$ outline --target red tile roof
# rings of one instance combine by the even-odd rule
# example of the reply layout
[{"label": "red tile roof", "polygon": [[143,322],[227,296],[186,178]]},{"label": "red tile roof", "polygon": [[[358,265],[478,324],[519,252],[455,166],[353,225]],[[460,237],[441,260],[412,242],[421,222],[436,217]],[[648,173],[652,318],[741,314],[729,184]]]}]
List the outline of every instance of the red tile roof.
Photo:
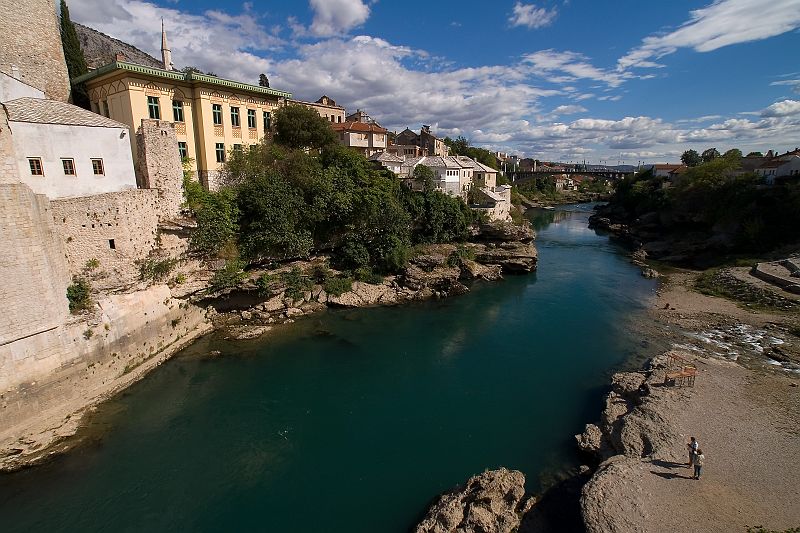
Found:
[{"label": "red tile roof", "polygon": [[353,121],[348,121],[350,122],[336,123],[331,125],[335,131],[347,131],[381,133],[388,133],[388,130],[382,127],[372,124]]}]

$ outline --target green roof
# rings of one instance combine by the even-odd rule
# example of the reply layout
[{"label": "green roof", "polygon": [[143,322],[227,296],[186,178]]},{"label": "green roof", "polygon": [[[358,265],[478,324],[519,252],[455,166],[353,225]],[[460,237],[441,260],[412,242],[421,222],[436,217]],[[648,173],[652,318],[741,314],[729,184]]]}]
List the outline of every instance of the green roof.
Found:
[{"label": "green roof", "polygon": [[182,81],[188,83],[202,83],[270,95],[287,98],[292,98],[292,93],[260,86],[229,80],[195,72],[188,73],[148,67],[131,63],[115,61],[73,79],[72,83],[80,83],[88,81],[118,70],[122,70],[170,80]]}]

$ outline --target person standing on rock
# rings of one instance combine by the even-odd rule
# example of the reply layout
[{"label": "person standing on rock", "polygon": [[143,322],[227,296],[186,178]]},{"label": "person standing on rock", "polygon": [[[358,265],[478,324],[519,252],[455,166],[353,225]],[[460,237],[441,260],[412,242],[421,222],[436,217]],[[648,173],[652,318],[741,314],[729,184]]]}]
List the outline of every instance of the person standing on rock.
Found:
[{"label": "person standing on rock", "polygon": [[699,444],[693,435],[690,439],[690,443],[687,444],[687,447],[689,455],[689,460],[687,464],[690,468],[694,464],[694,460],[698,449],[699,449]]},{"label": "person standing on rock", "polygon": [[693,478],[697,480],[700,479],[702,467],[704,463],[704,458],[703,451],[699,447],[694,455],[694,474]]}]

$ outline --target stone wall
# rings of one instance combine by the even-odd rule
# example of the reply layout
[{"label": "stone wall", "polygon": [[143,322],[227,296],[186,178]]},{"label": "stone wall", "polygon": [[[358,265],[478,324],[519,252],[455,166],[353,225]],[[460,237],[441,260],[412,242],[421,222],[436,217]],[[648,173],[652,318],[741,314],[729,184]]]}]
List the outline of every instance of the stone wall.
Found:
[{"label": "stone wall", "polygon": [[7,114],[4,107],[0,103],[0,184],[7,184],[19,182],[12,136]]},{"label": "stone wall", "polygon": [[92,277],[102,283],[105,278],[112,287],[137,282],[140,272],[136,262],[145,259],[156,246],[158,234],[157,227],[162,204],[159,191],[150,189],[134,189],[126,191],[82,197],[51,200],[52,214],[66,252],[68,268],[71,275],[81,275],[88,260],[97,260],[99,265]]},{"label": "stone wall", "polygon": [[57,329],[10,345],[0,346],[0,469],[9,449],[33,451],[59,437],[53,429],[65,424],[65,419],[74,418],[88,407],[126,386],[198,336],[210,330],[204,310],[174,298],[166,285],[158,285],[133,293],[109,296],[99,301],[96,311],[89,321],[84,317],[62,325]]},{"label": "stone wall", "polygon": [[64,101],[69,99],[70,85],[61,40],[58,20],[53,0],[27,0],[23,2],[16,0],[0,0],[0,13],[2,13],[3,29],[0,33],[0,71],[22,80],[28,84],[44,91],[49,98]]},{"label": "stone wall", "polygon": [[167,121],[143,119],[137,133],[137,178],[141,188],[160,189],[162,200],[161,217],[172,217],[178,214],[182,200],[182,191],[183,169],[178,150],[178,143],[174,124]]},{"label": "stone wall", "polygon": [[0,285],[0,300],[3,304],[3,311],[0,315],[0,347],[15,343],[20,339],[59,327],[69,315],[66,289],[70,282],[63,247],[55,227],[47,198],[33,193],[25,184],[1,184],[0,189],[0,271],[2,278]]}]

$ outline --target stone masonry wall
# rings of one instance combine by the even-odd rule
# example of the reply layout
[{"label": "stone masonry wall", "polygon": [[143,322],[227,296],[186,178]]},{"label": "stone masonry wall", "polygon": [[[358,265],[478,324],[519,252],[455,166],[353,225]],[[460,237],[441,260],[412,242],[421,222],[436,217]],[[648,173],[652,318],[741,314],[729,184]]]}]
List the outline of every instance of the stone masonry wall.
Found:
[{"label": "stone masonry wall", "polygon": [[6,111],[0,103],[0,184],[9,183],[15,183],[19,182],[17,166],[14,153],[13,141]]},{"label": "stone masonry wall", "polygon": [[136,262],[147,258],[157,243],[157,227],[161,204],[160,191],[149,189],[136,189],[120,192],[82,197],[60,199],[51,201],[53,218],[65,249],[70,275],[81,275],[88,261],[95,259],[100,264],[92,276],[95,287],[103,288],[104,282],[110,288],[135,283],[139,277],[139,268]]},{"label": "stone masonry wall", "polygon": [[0,33],[0,71],[20,79],[26,83],[44,91],[49,98],[66,102],[69,98],[70,86],[61,40],[59,24],[53,0],[0,0],[0,8],[3,29]]},{"label": "stone masonry wall", "polygon": [[2,278],[0,285],[0,300],[3,304],[3,311],[0,315],[0,345],[16,342],[20,339],[61,325],[69,314],[66,290],[70,280],[62,246],[54,224],[49,204],[45,196],[35,194],[25,184],[0,184],[0,271]]},{"label": "stone masonry wall", "polygon": [[136,134],[137,138],[137,165],[138,181],[144,189],[160,189],[162,200],[161,215],[162,219],[172,217],[178,214],[182,198],[183,169],[178,150],[178,144],[174,124],[167,121],[144,119]]}]

